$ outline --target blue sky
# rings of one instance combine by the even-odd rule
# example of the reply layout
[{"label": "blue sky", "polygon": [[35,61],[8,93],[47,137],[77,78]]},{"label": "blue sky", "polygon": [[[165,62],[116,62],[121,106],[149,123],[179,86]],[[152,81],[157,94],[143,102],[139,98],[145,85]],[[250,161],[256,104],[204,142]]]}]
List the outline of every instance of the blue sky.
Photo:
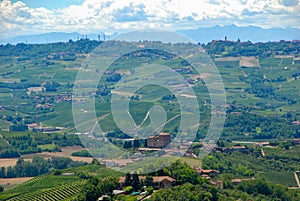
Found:
[{"label": "blue sky", "polygon": [[[21,2],[24,2],[28,7],[33,8],[46,7],[44,8],[52,9],[65,8],[71,5],[80,5],[85,0],[24,0]],[[20,0],[12,0],[13,4],[14,3]]]},{"label": "blue sky", "polygon": [[19,0],[0,0],[0,37],[5,38],[21,35],[36,34],[50,32],[66,32],[95,33],[104,32],[109,33],[135,30],[149,28],[157,28],[170,30],[195,29],[201,27],[211,27],[217,25],[229,25],[233,24],[239,26],[257,26],[265,28],[282,28],[289,27],[300,28],[300,0]]}]

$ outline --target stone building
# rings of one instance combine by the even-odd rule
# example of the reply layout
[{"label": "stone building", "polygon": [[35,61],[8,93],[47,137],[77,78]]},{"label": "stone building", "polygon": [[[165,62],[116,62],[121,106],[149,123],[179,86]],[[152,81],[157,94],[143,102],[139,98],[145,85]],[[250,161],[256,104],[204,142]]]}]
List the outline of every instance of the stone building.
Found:
[{"label": "stone building", "polygon": [[156,135],[148,137],[147,142],[147,146],[150,148],[161,148],[165,147],[171,143],[171,135],[167,133],[161,133],[158,135]]}]

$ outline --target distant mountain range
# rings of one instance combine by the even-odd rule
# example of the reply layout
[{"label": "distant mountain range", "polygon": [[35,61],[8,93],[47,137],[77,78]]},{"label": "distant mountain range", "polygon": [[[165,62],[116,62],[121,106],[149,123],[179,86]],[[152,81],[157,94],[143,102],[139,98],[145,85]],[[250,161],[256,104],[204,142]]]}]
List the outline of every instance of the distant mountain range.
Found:
[{"label": "distant mountain range", "polygon": [[227,26],[216,26],[208,28],[202,28],[186,30],[181,30],[177,32],[184,34],[195,41],[195,42],[206,43],[212,40],[220,39],[224,40],[226,36],[228,40],[233,40],[235,41],[239,39],[242,41],[263,42],[272,41],[287,40],[291,41],[292,40],[300,40],[300,29],[292,28],[276,28],[264,29],[259,27],[253,26],[240,27],[233,25]]},{"label": "distant mountain range", "polygon": [[[258,27],[254,26],[250,26],[240,27],[233,25],[227,26],[216,26],[207,28],[203,28],[184,30],[178,30],[177,32],[185,35],[195,41],[195,42],[206,43],[213,40],[225,39],[226,36],[228,40],[233,40],[235,41],[239,39],[242,41],[263,42],[271,41],[288,40],[300,40],[300,29],[294,28],[275,28],[265,29]],[[104,40],[104,35],[106,40],[115,37],[119,33],[115,33],[111,35],[106,35],[102,32],[95,34],[82,34],[75,32],[71,33],[57,32],[49,33],[34,35],[19,36],[3,40],[0,40],[1,44],[11,43],[9,44],[26,43],[43,43],[62,42],[66,42],[70,40],[70,39],[74,41],[83,38],[88,38],[94,40],[99,40],[100,35],[100,40]]]}]

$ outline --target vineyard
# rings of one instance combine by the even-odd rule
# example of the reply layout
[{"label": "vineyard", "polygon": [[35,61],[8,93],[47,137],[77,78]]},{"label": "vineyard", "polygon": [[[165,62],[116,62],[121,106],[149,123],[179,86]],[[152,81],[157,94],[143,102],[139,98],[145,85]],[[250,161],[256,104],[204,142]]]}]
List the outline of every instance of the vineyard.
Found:
[{"label": "vineyard", "polygon": [[56,201],[65,199],[73,196],[79,193],[86,181],[77,181],[65,185],[49,189],[44,190],[36,191],[32,193],[29,193],[8,199],[8,200],[13,201],[29,201],[27,200],[36,201],[40,200],[47,201]]},{"label": "vineyard", "polygon": [[291,187],[297,186],[297,185],[293,172],[289,171],[282,171],[280,172],[270,171],[268,172],[260,173],[260,177],[261,176],[267,180],[277,184],[279,184]]},{"label": "vineyard", "polygon": [[84,185],[85,181],[76,176],[65,176],[61,175],[57,176],[49,174],[45,174],[34,178],[12,189],[6,191],[0,195],[0,200],[31,200],[60,200],[68,198],[73,196],[77,194],[81,189]]}]

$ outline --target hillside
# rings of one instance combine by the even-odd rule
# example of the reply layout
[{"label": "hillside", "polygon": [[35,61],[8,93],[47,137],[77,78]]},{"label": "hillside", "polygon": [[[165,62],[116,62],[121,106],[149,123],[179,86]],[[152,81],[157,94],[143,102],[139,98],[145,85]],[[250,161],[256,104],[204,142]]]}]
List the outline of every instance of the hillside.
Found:
[{"label": "hillside", "polygon": [[[297,92],[299,88],[299,58],[299,42],[241,43],[226,41],[216,41],[203,46],[212,57],[222,77],[226,89],[228,108],[226,126],[222,137],[242,138],[255,137],[263,138],[294,137],[298,135],[297,126],[291,122],[299,121],[299,97]],[[66,133],[75,132],[72,118],[71,101],[73,86],[78,71],[85,59],[89,54],[99,43],[95,41],[80,40],[75,42],[38,45],[28,45],[24,44],[0,46],[1,52],[1,59],[0,102],[2,111],[0,120],[1,128],[5,130],[11,127],[17,130],[23,129],[19,126],[36,122],[45,127],[64,127]],[[171,62],[160,58],[159,54],[151,59],[146,55],[154,53],[149,52],[142,56],[133,63],[125,60],[115,64],[110,72],[105,75],[107,81],[99,83],[96,96],[102,98],[97,100],[97,115],[101,116],[105,115],[100,123],[106,133],[116,131],[110,112],[109,100],[111,95],[111,90],[116,82],[115,77],[122,75],[135,66],[146,63],[170,65],[178,71],[183,67],[178,64],[174,65],[176,60]],[[171,103],[174,105],[170,114],[173,116],[177,114],[175,105],[177,101],[170,99],[161,99],[167,92],[157,88],[145,88],[136,93],[144,94],[142,100],[132,100],[133,113],[138,123],[142,121],[148,109],[159,98],[158,102],[166,107]],[[186,72],[180,72],[184,77],[188,79],[199,97],[203,97],[199,102],[209,102],[206,85],[194,79],[192,68],[188,67]],[[247,124],[248,128],[236,128],[231,125],[237,126],[237,121],[247,122],[255,121]],[[207,119],[209,108],[204,107],[200,104],[203,115],[203,120]],[[165,127],[165,131],[172,132],[177,126],[172,122]],[[261,127],[261,136],[257,136],[256,128]],[[239,113],[243,114],[243,119],[236,119]],[[274,122],[274,126],[268,127],[268,121]],[[254,68],[247,67],[249,62]],[[143,110],[137,110],[139,106],[142,106]],[[283,131],[278,130],[279,125]],[[233,134],[230,130],[236,130]],[[254,65],[250,62],[252,58]]]},{"label": "hillside", "polygon": [[[299,200],[299,186],[297,182],[299,172],[300,104],[299,88],[300,90],[300,41],[286,41],[259,43],[223,40],[216,40],[202,45],[208,55],[201,51],[201,59],[214,63],[223,81],[226,94],[226,119],[220,139],[212,143],[211,154],[199,161],[197,155],[205,151],[206,136],[212,114],[211,96],[205,82],[207,78],[215,76],[210,72],[197,73],[197,69],[177,54],[179,49],[184,50],[188,58],[193,56],[190,51],[195,46],[201,50],[200,44],[163,44],[159,42],[147,41],[132,43],[122,41],[107,43],[82,39],[77,41],[43,44],[34,44],[0,45],[0,160],[6,164],[9,158],[16,160],[0,168],[0,177],[8,179],[17,178],[29,178],[26,182],[16,186],[6,184],[4,193],[0,193],[0,200],[94,200],[101,196],[107,196],[120,200],[134,200],[147,197],[151,200],[186,200],[182,195],[188,194],[189,200],[248,200],[253,199],[278,200]],[[186,148],[185,157],[169,166],[160,170],[161,165],[167,162],[174,162],[173,158],[160,157],[156,160],[137,160],[141,154],[150,155],[158,150],[147,147],[147,138],[161,132],[173,140],[180,129],[181,120],[185,115],[190,118],[185,119],[187,127],[197,131],[193,144],[188,144],[189,138],[181,139],[177,149]],[[135,128],[127,122],[118,121],[115,117],[125,107],[118,107],[113,115],[111,102],[115,96],[129,98],[127,117],[134,123]],[[122,55],[104,71],[100,68],[89,68],[89,58],[94,58],[98,51],[104,55],[96,66],[102,66],[114,54],[131,48],[139,50]],[[158,85],[147,81],[154,71],[155,76],[170,82],[180,97],[174,96],[172,89]],[[133,94],[116,89],[131,82],[139,87]],[[132,180],[122,188],[119,179],[127,172],[132,172]],[[78,72],[87,73],[86,80],[81,80],[82,91],[73,92],[78,83]],[[197,100],[198,107],[193,107],[192,102],[182,111],[181,99],[190,100]],[[200,124],[191,124],[194,108],[199,109]],[[91,101],[95,101],[95,119],[84,118],[93,112],[87,106]],[[155,74],[157,67],[167,67],[172,74],[161,75]],[[170,185],[170,189],[162,190],[159,176]],[[167,47],[169,52],[148,48],[144,46]],[[83,161],[92,160],[91,155],[100,160],[101,166],[94,160],[91,165]],[[112,190],[124,190],[125,195],[114,195]],[[93,50],[101,44],[109,44],[104,49]],[[77,113],[84,115],[78,122],[74,121]],[[110,166],[125,173],[106,168],[102,165]],[[179,75],[175,81],[171,79],[173,74]],[[99,78],[96,83],[90,82],[94,77]],[[159,148],[158,155],[162,156],[164,151]],[[139,79],[140,67],[144,76]],[[82,145],[91,145],[87,151]],[[194,95],[188,92],[189,87],[194,91]],[[143,176],[141,182],[136,172]],[[151,188],[144,189],[142,183]],[[130,136],[139,132],[140,136]],[[119,127],[127,128],[128,133]],[[156,127],[151,129],[151,122]],[[208,171],[210,175],[203,174]]]}]

